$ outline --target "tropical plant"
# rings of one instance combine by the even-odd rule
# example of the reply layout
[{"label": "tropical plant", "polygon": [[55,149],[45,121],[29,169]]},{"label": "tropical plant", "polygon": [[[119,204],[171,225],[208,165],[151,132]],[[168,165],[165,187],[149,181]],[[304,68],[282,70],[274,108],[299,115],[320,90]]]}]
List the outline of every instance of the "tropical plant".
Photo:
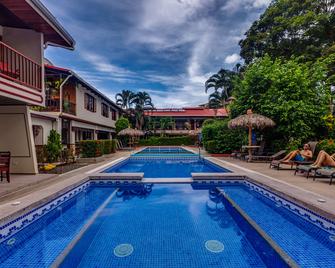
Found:
[{"label": "tropical plant", "polygon": [[173,127],[174,123],[174,120],[170,117],[162,117],[162,119],[161,117],[159,121],[160,127],[161,131],[162,129],[161,136],[163,136],[165,135],[165,131],[172,127]]},{"label": "tropical plant", "polygon": [[306,61],[314,60],[326,54],[330,47],[334,47],[335,27],[335,0],[302,0],[298,1],[286,0],[274,0],[260,17],[259,19],[255,21],[246,33],[246,38],[240,41],[241,50],[240,54],[247,64],[251,63],[256,59],[269,54],[273,60],[278,57],[288,59],[294,56]]},{"label": "tropical plant", "polygon": [[245,144],[247,138],[246,131],[242,130],[232,130],[228,128],[228,119],[224,120],[215,120],[207,121],[205,125],[203,125],[202,132],[202,137],[204,146],[206,150],[210,153],[230,153],[235,150],[240,149],[243,144]]},{"label": "tropical plant", "polygon": [[117,106],[118,104],[121,108],[128,109],[131,107],[131,102],[134,97],[135,93],[129,90],[122,90],[122,92],[115,95],[116,102]]},{"label": "tropical plant", "polygon": [[216,91],[209,95],[208,107],[212,109],[214,109],[215,114],[215,118],[217,114],[217,110],[220,108],[225,108],[227,101],[227,96],[224,91]]},{"label": "tropical plant", "polygon": [[320,135],[326,131],[325,123],[322,119],[329,113],[330,91],[326,81],[326,66],[321,60],[314,63],[302,63],[297,59],[293,59],[286,61],[278,59],[273,61],[270,57],[266,55],[262,59],[256,60],[253,64],[249,65],[244,74],[244,78],[235,87],[236,100],[231,106],[231,111],[232,117],[243,114],[250,108],[255,112],[271,118],[276,122],[277,127],[270,133],[271,137],[270,141],[281,140],[287,143],[291,139],[302,142]]},{"label": "tropical plant", "polygon": [[58,161],[59,157],[61,156],[62,148],[61,137],[59,133],[55,130],[51,130],[49,135],[48,138],[47,144],[46,146],[47,158],[49,162],[53,162]]},{"label": "tropical plant", "polygon": [[138,92],[134,94],[130,102],[131,105],[134,105],[134,107],[131,111],[132,115],[135,119],[135,124],[136,128],[141,129],[143,128],[144,123],[145,119],[144,116],[144,112],[147,110],[153,109],[154,107],[152,100],[150,96],[147,92],[143,91],[144,92]]},{"label": "tropical plant", "polygon": [[233,82],[234,78],[238,75],[233,71],[227,70],[222,68],[219,72],[211,76],[205,83],[205,92],[207,93],[209,89],[214,89],[214,92],[216,92],[220,89],[222,89],[222,94],[224,94],[227,98],[230,96],[233,89]]},{"label": "tropical plant", "polygon": [[116,132],[117,133],[121,132],[120,131],[129,127],[129,120],[126,118],[121,116],[116,122],[115,124]]}]

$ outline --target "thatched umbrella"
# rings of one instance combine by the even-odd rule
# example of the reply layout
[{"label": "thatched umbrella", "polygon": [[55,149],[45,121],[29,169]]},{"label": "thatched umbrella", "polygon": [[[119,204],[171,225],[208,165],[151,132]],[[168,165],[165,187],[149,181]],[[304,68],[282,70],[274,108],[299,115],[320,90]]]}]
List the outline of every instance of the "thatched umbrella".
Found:
[{"label": "thatched umbrella", "polygon": [[[248,128],[249,132],[248,139],[248,146],[252,146],[252,129],[255,128],[259,129],[263,129],[267,127],[273,127],[275,126],[275,122],[271,119],[265,116],[257,114],[254,114],[251,109],[249,109],[246,115],[242,115],[229,121],[228,126],[230,128]],[[252,152],[251,154],[252,148],[250,147],[248,148],[249,154],[249,160],[251,160],[251,158]]]},{"label": "thatched umbrella", "polygon": [[143,136],[144,134],[144,132],[140,130],[129,128],[127,128],[122,130],[117,134],[120,136],[127,136],[134,137]]},{"label": "thatched umbrella", "polygon": [[133,142],[134,144],[134,139],[138,139],[137,138],[144,135],[144,132],[140,130],[129,128],[127,128],[122,130],[117,134],[120,136],[128,136],[130,137],[129,142],[129,147]]}]

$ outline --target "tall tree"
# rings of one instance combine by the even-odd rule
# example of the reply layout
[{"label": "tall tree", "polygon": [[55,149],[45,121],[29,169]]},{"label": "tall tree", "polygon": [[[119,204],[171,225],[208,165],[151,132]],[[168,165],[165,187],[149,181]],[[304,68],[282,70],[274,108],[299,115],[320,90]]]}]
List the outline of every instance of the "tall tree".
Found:
[{"label": "tall tree", "polygon": [[216,91],[209,95],[209,99],[208,104],[209,108],[214,109],[215,114],[215,118],[216,117],[218,109],[221,108],[225,108],[227,100],[227,96],[224,91]]},{"label": "tall tree", "polygon": [[314,60],[327,53],[330,47],[334,47],[335,35],[335,0],[301,0],[297,1],[287,0],[274,0],[267,9],[261,16],[259,20],[255,21],[246,33],[246,38],[240,41],[241,50],[240,54],[247,64],[252,63],[255,59],[260,58],[267,54],[273,59],[278,57],[288,59],[294,56],[306,61]]},{"label": "tall tree", "polygon": [[143,128],[144,122],[144,113],[146,110],[150,110],[154,108],[151,97],[150,96],[147,92],[143,91],[144,92],[137,92],[137,93],[133,95],[132,99],[130,101],[130,105],[134,105],[134,107],[132,110],[132,114],[134,115],[136,128],[141,129]]},{"label": "tall tree", "polygon": [[233,89],[233,81],[237,74],[233,71],[227,70],[222,68],[219,72],[211,76],[205,83],[205,92],[207,93],[210,89],[214,89],[214,92],[216,92],[220,89],[222,89],[222,94],[225,94],[227,98],[229,97]]},{"label": "tall tree", "polygon": [[133,99],[135,94],[132,91],[128,90],[122,90],[122,92],[117,94],[116,94],[115,98],[116,100],[116,104],[120,106],[121,108],[128,109],[130,108],[132,99]]}]

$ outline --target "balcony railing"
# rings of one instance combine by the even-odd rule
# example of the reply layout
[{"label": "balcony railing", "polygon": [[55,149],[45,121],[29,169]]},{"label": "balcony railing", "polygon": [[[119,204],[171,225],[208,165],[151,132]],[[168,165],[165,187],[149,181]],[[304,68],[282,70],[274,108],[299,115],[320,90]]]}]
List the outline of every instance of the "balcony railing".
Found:
[{"label": "balcony railing", "polygon": [[76,104],[71,102],[65,101],[63,101],[63,112],[74,115],[76,115]]},{"label": "balcony railing", "polygon": [[28,87],[36,89],[40,91],[42,88],[42,69],[41,65],[28,58],[14,49],[2,42],[0,42],[0,76],[4,77],[8,79],[19,83]]}]

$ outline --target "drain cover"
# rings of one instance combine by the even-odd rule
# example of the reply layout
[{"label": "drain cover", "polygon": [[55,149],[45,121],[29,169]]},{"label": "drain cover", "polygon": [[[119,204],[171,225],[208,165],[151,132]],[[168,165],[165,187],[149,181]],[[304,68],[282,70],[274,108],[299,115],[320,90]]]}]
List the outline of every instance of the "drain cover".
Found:
[{"label": "drain cover", "polygon": [[208,251],[215,253],[219,253],[223,251],[224,249],[224,244],[217,240],[209,240],[205,242],[205,246]]},{"label": "drain cover", "polygon": [[132,245],[130,244],[121,244],[117,246],[114,249],[114,255],[118,257],[126,257],[132,254],[134,249]]},{"label": "drain cover", "polygon": [[11,246],[12,245],[16,242],[16,239],[14,238],[12,238],[7,241],[7,245]]}]

